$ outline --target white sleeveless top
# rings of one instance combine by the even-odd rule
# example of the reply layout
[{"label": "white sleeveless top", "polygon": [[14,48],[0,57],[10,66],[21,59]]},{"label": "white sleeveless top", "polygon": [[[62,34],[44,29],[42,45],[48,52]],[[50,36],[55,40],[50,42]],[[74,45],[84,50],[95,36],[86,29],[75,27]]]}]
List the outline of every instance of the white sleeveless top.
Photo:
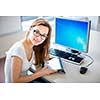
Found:
[{"label": "white sleeveless top", "polygon": [[6,58],[4,70],[5,74],[5,82],[9,83],[10,81],[11,83],[11,57],[13,56],[17,56],[21,58],[22,60],[22,67],[21,74],[22,76],[27,74],[28,69],[32,66],[34,59],[34,51],[32,57],[30,61],[28,61],[25,50],[23,43],[20,41],[16,43],[8,50]]}]

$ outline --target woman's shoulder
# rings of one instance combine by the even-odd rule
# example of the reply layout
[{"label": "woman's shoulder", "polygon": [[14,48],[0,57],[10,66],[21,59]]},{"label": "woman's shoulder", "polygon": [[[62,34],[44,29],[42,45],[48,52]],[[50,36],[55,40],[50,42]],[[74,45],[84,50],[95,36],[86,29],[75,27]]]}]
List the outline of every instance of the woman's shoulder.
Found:
[{"label": "woman's shoulder", "polygon": [[8,50],[7,54],[11,54],[12,55],[16,54],[23,55],[23,50],[24,52],[23,46],[21,41],[17,41],[19,42],[14,43],[10,49]]},{"label": "woman's shoulder", "polygon": [[10,51],[14,50],[18,49],[16,50],[20,49],[23,49],[23,46],[21,41],[17,41],[19,42],[14,43],[9,50],[12,50]]}]

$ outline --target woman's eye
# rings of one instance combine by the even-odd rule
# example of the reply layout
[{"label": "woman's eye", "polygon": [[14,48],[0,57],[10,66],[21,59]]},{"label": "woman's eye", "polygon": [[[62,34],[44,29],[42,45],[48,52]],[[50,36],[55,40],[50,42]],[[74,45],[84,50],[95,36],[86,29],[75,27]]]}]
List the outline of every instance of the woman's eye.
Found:
[{"label": "woman's eye", "polygon": [[36,32],[36,30],[33,30],[33,32]]}]

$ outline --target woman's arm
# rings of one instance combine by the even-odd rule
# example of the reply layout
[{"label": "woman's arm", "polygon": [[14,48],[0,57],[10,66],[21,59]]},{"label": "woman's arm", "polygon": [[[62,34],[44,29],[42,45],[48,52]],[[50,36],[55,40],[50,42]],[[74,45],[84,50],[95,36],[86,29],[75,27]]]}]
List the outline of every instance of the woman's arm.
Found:
[{"label": "woman's arm", "polygon": [[43,75],[48,75],[57,71],[50,69],[46,67],[45,67],[31,75],[29,75],[21,76],[22,62],[22,61],[19,57],[15,56],[13,56],[12,59],[11,73],[11,78],[12,82],[18,83],[16,82],[20,83],[21,82],[28,82],[40,77],[45,76]]}]

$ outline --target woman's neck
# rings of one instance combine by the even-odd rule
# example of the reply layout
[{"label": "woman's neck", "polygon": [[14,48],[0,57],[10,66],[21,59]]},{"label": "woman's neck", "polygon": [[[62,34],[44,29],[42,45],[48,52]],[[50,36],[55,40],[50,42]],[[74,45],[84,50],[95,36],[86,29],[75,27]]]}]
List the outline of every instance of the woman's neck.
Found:
[{"label": "woman's neck", "polygon": [[24,44],[30,49],[32,49],[34,45],[31,43],[29,39],[25,38],[23,41]]},{"label": "woman's neck", "polygon": [[33,50],[33,46],[30,42],[30,41],[27,40],[29,39],[26,39],[22,40],[25,50],[27,59],[29,60],[27,61],[30,61],[32,57]]}]

